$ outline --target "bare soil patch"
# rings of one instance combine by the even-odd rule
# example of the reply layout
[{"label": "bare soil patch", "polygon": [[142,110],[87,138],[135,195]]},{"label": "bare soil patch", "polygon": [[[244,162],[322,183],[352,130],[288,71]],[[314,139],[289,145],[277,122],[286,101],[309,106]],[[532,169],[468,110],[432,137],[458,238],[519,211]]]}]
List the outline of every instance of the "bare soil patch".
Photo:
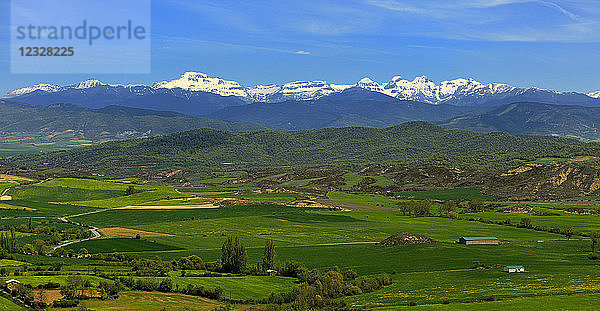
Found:
[{"label": "bare soil patch", "polygon": [[142,237],[170,236],[174,235],[164,233],[139,230],[117,227],[113,227],[111,228],[102,228],[97,230],[102,233],[104,238],[116,238],[131,237],[135,237],[138,233]]}]

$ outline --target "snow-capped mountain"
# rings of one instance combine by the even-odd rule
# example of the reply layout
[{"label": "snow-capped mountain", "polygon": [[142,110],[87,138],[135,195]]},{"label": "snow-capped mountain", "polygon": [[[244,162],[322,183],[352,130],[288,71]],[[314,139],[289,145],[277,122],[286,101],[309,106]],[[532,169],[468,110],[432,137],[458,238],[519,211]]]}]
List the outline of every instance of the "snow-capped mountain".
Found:
[{"label": "snow-capped mountain", "polygon": [[34,86],[22,88],[10,91],[7,93],[6,97],[14,97],[31,93],[36,91],[51,92],[55,92],[59,91],[61,87],[57,85],[47,84],[39,84]]},{"label": "snow-capped mountain", "polygon": [[597,92],[593,92],[586,94],[590,97],[595,98],[600,98],[600,91],[595,91]]},{"label": "snow-capped mountain", "polygon": [[251,101],[260,102],[279,102],[287,100],[310,100],[315,99],[335,93],[340,92],[353,86],[354,85],[342,85],[330,84],[324,81],[297,81],[295,82],[288,83],[281,85],[272,85],[264,86],[260,85],[247,89],[248,96]]},{"label": "snow-capped mountain", "polygon": [[411,81],[396,75],[387,83],[379,83],[365,77],[354,84],[332,84],[325,81],[298,81],[279,85],[275,84],[246,87],[237,82],[209,76],[199,72],[187,72],[177,79],[155,83],[151,86],[108,84],[92,79],[68,86],[60,86],[49,84],[43,84],[11,91],[4,97],[17,99],[34,95],[46,97],[49,95],[66,93],[73,97],[75,93],[88,97],[92,94],[109,94],[120,98],[134,96],[153,96],[157,94],[170,95],[183,99],[197,97],[207,93],[230,98],[234,98],[243,103],[256,102],[276,103],[291,100],[314,100],[344,91],[350,88],[360,88],[390,96],[402,100],[418,101],[433,104],[447,104],[461,106],[496,106],[519,101],[529,101],[553,104],[564,104],[590,106],[599,106],[600,91],[587,94],[560,92],[535,88],[521,88],[499,83],[484,84],[473,79],[454,79],[437,84],[425,76],[416,77]]},{"label": "snow-capped mountain", "polygon": [[171,89],[179,88],[190,91],[198,91],[216,94],[223,96],[229,96],[248,97],[248,94],[245,88],[235,81],[230,81],[219,78],[209,78],[206,74],[195,72],[185,72],[179,79],[155,83],[151,88],[158,89],[164,88]]}]

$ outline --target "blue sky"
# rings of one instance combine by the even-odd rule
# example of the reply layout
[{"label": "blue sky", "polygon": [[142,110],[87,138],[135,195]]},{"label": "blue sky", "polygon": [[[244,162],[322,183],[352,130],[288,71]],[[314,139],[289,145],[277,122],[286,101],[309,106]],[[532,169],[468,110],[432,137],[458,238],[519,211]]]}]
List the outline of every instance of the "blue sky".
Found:
[{"label": "blue sky", "polygon": [[41,83],[68,84],[93,77],[106,82],[149,83],[177,78],[183,71],[199,71],[248,85],[287,82],[297,80],[325,80],[335,83],[353,83],[366,76],[383,83],[398,75],[412,80],[415,76],[426,75],[435,82],[462,77],[472,77],[482,82],[503,82],[522,87],[534,86],[556,90],[588,92],[600,89],[600,0],[535,1],[517,0],[425,0],[405,1],[389,0],[299,1],[156,0],[152,0],[152,72],[148,74],[86,74],[68,75],[10,74],[9,57],[8,0],[0,2],[0,20],[5,21],[0,32],[0,75],[0,95],[11,89]]}]

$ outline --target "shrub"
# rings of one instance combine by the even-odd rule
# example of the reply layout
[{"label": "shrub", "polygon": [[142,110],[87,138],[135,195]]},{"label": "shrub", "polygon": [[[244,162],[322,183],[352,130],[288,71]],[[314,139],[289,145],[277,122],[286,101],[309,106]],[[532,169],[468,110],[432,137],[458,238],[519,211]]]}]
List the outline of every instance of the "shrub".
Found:
[{"label": "shrub", "polygon": [[78,300],[71,300],[65,299],[61,299],[53,302],[53,304],[52,304],[54,308],[69,308],[78,306],[79,302]]}]

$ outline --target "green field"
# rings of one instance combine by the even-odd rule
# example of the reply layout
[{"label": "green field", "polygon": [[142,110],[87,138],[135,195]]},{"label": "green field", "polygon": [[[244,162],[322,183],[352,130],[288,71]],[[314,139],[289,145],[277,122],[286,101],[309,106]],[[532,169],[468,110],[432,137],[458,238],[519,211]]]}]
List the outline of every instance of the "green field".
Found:
[{"label": "green field", "polygon": [[506,310],[510,311],[531,310],[547,310],[551,311],[568,310],[595,310],[600,302],[600,294],[576,294],[574,295],[561,295],[553,296],[527,297],[505,300],[489,302],[467,303],[442,305],[438,305],[400,306],[376,308],[373,310],[384,310],[388,311],[395,310],[442,310],[446,311],[463,310],[481,311],[494,310]]},{"label": "green field", "polygon": [[[176,273],[171,273],[170,278],[173,282],[181,287],[185,287],[189,284],[200,285],[207,287],[221,287],[228,298],[238,300],[267,298],[270,293],[283,293],[287,291],[293,286],[296,281],[294,278],[261,276],[225,277],[181,277]],[[165,278],[154,278],[157,280],[161,280]]]},{"label": "green field", "polygon": [[332,191],[327,194],[328,199],[347,202],[377,206],[396,207],[400,201],[386,196],[374,194],[353,194],[342,192],[336,191]]},{"label": "green field", "polygon": [[103,253],[120,252],[127,251],[125,252],[154,251],[160,251],[175,250],[178,248],[171,246],[169,246],[143,239],[123,238],[109,238],[105,239],[101,239],[91,240],[65,246],[65,249],[72,249],[76,252],[83,248],[87,250],[91,253]]},{"label": "green field", "polygon": [[[177,310],[183,308],[187,308],[187,310],[202,311],[211,311],[220,306],[225,306],[225,304],[203,298],[179,294],[168,293],[129,291],[121,294],[118,299],[102,300],[91,300],[83,301],[82,305],[92,310],[113,311],[120,310],[143,311]],[[77,308],[71,308],[70,310],[77,310]]]},{"label": "green field", "polygon": [[394,185],[393,181],[392,181],[385,177],[381,176],[364,176],[357,173],[347,173],[343,175],[345,185],[341,187],[341,189],[348,190],[354,187],[359,185],[366,178],[370,178],[375,180],[368,184],[369,186],[380,187],[385,187]]},{"label": "green field", "polygon": [[397,196],[401,198],[416,200],[461,200],[465,199],[478,198],[487,200],[491,200],[495,199],[491,196],[482,194],[481,189],[477,188],[460,188],[456,189],[431,190],[425,191],[406,191],[393,193]]},{"label": "green field", "polygon": [[3,311],[15,311],[26,310],[26,309],[16,304],[10,300],[4,297],[0,296],[0,310]]},{"label": "green field", "polygon": [[[75,224],[58,221],[57,216],[72,215],[72,221],[99,228],[118,227],[122,230],[139,230],[156,235],[142,238],[101,238],[76,243],[63,247],[76,253],[84,248],[91,254],[120,252],[146,259],[160,258],[164,262],[198,254],[205,262],[218,262],[221,257],[221,247],[227,236],[238,236],[247,249],[249,266],[261,262],[265,241],[270,238],[275,242],[278,262],[299,261],[311,269],[352,269],[364,276],[391,275],[393,283],[377,291],[339,298],[350,306],[376,310],[395,310],[418,304],[414,309],[451,310],[497,308],[531,308],[544,305],[541,298],[553,300],[556,306],[566,306],[570,300],[579,306],[590,305],[599,299],[595,293],[600,293],[600,273],[598,262],[587,258],[592,242],[585,240],[562,241],[563,235],[482,221],[504,221],[510,217],[512,223],[518,223],[522,217],[529,217],[533,226],[558,227],[573,226],[577,232],[589,233],[598,227],[598,216],[568,214],[563,211],[568,205],[535,205],[531,212],[553,212],[560,216],[541,216],[494,212],[464,213],[468,202],[460,203],[458,219],[437,216],[439,203],[435,203],[431,214],[426,217],[404,216],[397,204],[409,200],[464,200],[475,198],[491,200],[477,188],[468,188],[394,193],[386,195],[356,192],[326,191],[318,198],[324,202],[349,203],[370,207],[362,209],[309,208],[289,206],[284,204],[317,195],[312,193],[256,192],[252,187],[178,187],[129,183],[71,178],[57,178],[35,185],[12,190],[16,200],[8,202],[14,206],[28,209],[1,209],[1,224],[17,227],[28,224],[30,215],[32,227],[43,226],[64,230],[82,228]],[[69,274],[80,274],[95,287],[109,275],[128,276],[135,272],[132,267],[114,262],[17,254],[16,260],[0,259],[0,265],[12,273],[26,263],[33,269],[20,276],[11,275],[3,279],[14,278],[34,286],[51,282],[65,284]],[[184,288],[190,284],[209,288],[222,287],[224,300],[266,299],[272,293],[289,293],[299,280],[290,277],[255,275],[185,276],[178,269],[167,272],[175,287]],[[433,238],[437,243],[394,246],[383,246],[375,244],[398,232],[408,232]],[[103,301],[87,301],[83,304],[98,310],[118,309],[139,294],[127,288],[118,299]],[[501,241],[501,245],[463,245],[455,243],[461,236],[497,236]],[[168,209],[172,206],[226,202],[232,199],[259,201],[253,204],[229,205],[204,209]],[[16,239],[19,245],[49,238],[52,234],[19,232]],[[199,310],[210,310],[220,303],[184,296],[183,300],[197,305]],[[169,302],[158,300],[179,295],[151,292],[147,297],[163,297],[149,302],[149,308],[169,306]],[[54,262],[64,262],[63,269],[53,275],[34,275]],[[524,265],[527,273],[509,274],[501,272],[503,265]],[[166,209],[117,209],[127,205],[162,206]],[[134,279],[164,280],[165,276],[141,276],[135,273]],[[141,192],[125,196],[125,191],[131,184]],[[367,177],[346,174],[344,178],[350,182]],[[316,179],[305,179],[292,186],[308,185]],[[516,203],[495,203],[499,209]],[[374,178],[380,185],[385,188],[386,181]],[[469,221],[470,217],[481,221]]]},{"label": "green field", "polygon": [[557,228],[562,229],[568,226],[572,226],[576,232],[588,233],[599,230],[598,216],[592,215],[577,215],[564,213],[560,211],[552,211],[559,214],[556,216],[538,216],[526,214],[506,213],[485,212],[479,213],[468,213],[461,215],[461,218],[481,218],[486,220],[503,221],[510,219],[511,223],[518,224],[522,218],[527,218],[531,220],[532,226],[539,226],[549,228]]}]

